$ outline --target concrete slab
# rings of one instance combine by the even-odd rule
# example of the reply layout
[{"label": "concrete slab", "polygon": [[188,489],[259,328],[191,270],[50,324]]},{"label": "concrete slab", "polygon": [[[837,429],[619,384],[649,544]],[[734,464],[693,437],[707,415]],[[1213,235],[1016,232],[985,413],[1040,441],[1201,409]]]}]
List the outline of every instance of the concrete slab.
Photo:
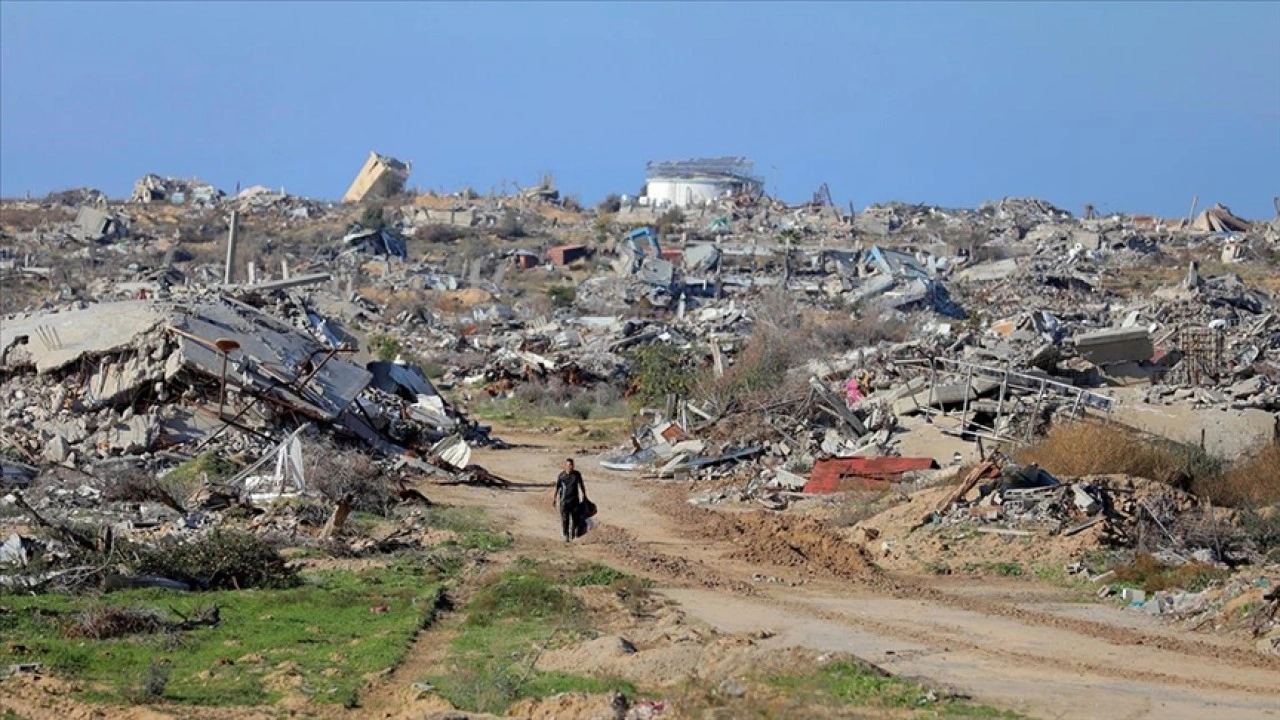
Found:
[{"label": "concrete slab", "polygon": [[34,366],[39,373],[60,369],[87,355],[99,355],[128,347],[137,336],[158,328],[166,321],[166,315],[160,307],[150,301],[124,301],[92,305],[83,309],[54,313],[40,313],[25,317],[6,319],[0,325],[0,366],[9,369]]}]

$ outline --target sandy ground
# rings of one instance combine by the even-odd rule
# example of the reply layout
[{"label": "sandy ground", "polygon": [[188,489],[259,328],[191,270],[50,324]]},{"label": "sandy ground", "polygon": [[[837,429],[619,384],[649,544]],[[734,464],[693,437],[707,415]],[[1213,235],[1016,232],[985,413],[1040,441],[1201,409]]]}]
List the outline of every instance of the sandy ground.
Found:
[{"label": "sandy ground", "polygon": [[[579,458],[591,498],[601,507],[597,532],[571,545],[560,541],[549,486],[565,456],[564,448],[550,446],[477,452],[473,460],[512,480],[544,486],[505,490],[458,487],[436,489],[433,500],[480,505],[501,519],[531,550],[596,560],[653,577],[685,613],[727,633],[770,631],[768,646],[851,652],[891,671],[956,688],[981,701],[1044,718],[1280,718],[1280,658],[1260,656],[1245,644],[1177,632],[1139,613],[1075,602],[1054,589],[1014,580],[920,577],[879,569],[837,538],[805,537],[812,529],[795,520],[743,521],[726,528],[721,513],[693,508],[679,499],[684,494],[632,475],[601,470],[592,457]],[[768,562],[762,553],[771,551],[778,564]]]}]

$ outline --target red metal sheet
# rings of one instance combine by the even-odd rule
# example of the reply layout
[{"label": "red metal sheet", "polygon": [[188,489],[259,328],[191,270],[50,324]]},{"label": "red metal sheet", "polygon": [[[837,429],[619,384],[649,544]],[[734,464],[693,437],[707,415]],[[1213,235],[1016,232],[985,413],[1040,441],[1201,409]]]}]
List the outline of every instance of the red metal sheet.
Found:
[{"label": "red metal sheet", "polygon": [[834,458],[815,461],[809,480],[802,491],[809,493],[826,494],[857,489],[881,489],[894,482],[898,482],[902,474],[911,471],[932,469],[938,467],[934,459],[925,457],[875,457],[871,458]]}]

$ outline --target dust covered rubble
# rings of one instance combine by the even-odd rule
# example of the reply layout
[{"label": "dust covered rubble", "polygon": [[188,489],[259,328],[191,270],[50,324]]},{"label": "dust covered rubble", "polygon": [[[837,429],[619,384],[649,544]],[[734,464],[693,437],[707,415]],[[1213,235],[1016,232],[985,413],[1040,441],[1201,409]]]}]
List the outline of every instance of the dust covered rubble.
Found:
[{"label": "dust covered rubble", "polygon": [[[1120,215],[1078,218],[1041,200],[1010,198],[969,211],[893,203],[847,214],[825,203],[786,205],[771,198],[727,199],[671,217],[628,202],[613,216],[576,209],[549,178],[520,194],[392,195],[359,207],[310,200],[260,186],[225,194],[200,181],[146,176],[129,203],[114,203],[90,189],[8,204],[46,219],[30,228],[4,231],[13,242],[0,262],[4,277],[57,281],[39,294],[44,309],[3,323],[4,436],[22,463],[88,471],[98,463],[129,457],[163,465],[193,449],[260,458],[304,420],[346,435],[390,458],[416,452],[431,472],[454,472],[435,450],[451,436],[483,444],[487,434],[435,389],[457,389],[474,403],[513,395],[525,384],[555,382],[574,388],[629,388],[636,350],[662,344],[689,353],[717,375],[732,374],[774,295],[783,293],[800,309],[902,329],[899,338],[819,353],[788,373],[789,394],[763,406],[693,396],[671,398],[609,462],[669,478],[741,478],[742,495],[776,507],[792,501],[817,463],[901,455],[903,438],[921,426],[964,441],[1005,442],[1033,437],[1061,419],[1113,410],[1112,386],[1145,381],[1147,402],[1277,410],[1280,332],[1270,295],[1228,271],[1271,256],[1280,223],[1246,223],[1217,205],[1189,222]],[[1159,256],[1219,254],[1228,272],[1205,276],[1196,265],[1165,287],[1125,289],[1122,280]],[[236,223],[284,260],[231,269],[240,282],[224,283],[223,241]],[[358,326],[362,335],[393,338],[404,362],[351,363],[337,347],[356,340],[343,326]],[[222,394],[219,338],[255,348],[229,352],[227,405],[240,429],[229,430],[208,413]],[[546,279],[574,289],[554,303],[527,286]],[[113,328],[109,334],[80,338],[81,322]],[[412,368],[419,359],[440,367],[437,380]],[[84,263],[74,272],[51,269],[66,256]],[[275,341],[257,343],[258,328],[273,328]],[[481,251],[461,248],[481,238],[490,244]]]}]

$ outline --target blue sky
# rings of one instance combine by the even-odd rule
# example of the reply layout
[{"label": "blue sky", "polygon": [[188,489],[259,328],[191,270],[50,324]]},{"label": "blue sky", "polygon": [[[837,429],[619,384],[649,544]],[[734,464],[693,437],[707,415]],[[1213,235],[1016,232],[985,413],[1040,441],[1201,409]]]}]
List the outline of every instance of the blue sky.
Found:
[{"label": "blue sky", "polygon": [[0,5],[0,194],[12,196],[88,185],[122,196],[143,173],[202,177],[225,189],[262,183],[313,197],[338,198],[371,149],[414,162],[412,185],[425,189],[502,188],[504,181],[528,185],[552,171],[561,189],[591,203],[611,191],[634,193],[642,186],[645,160],[724,155],[749,155],[772,193],[791,201],[806,199],[824,180],[842,205],[899,200],[963,207],[1006,196],[1035,195],[1078,213],[1086,202],[1107,210],[1184,215],[1194,193],[1205,203],[1223,202],[1245,217],[1270,218],[1280,176],[1280,3],[680,3],[470,3],[46,3],[6,2]]}]

